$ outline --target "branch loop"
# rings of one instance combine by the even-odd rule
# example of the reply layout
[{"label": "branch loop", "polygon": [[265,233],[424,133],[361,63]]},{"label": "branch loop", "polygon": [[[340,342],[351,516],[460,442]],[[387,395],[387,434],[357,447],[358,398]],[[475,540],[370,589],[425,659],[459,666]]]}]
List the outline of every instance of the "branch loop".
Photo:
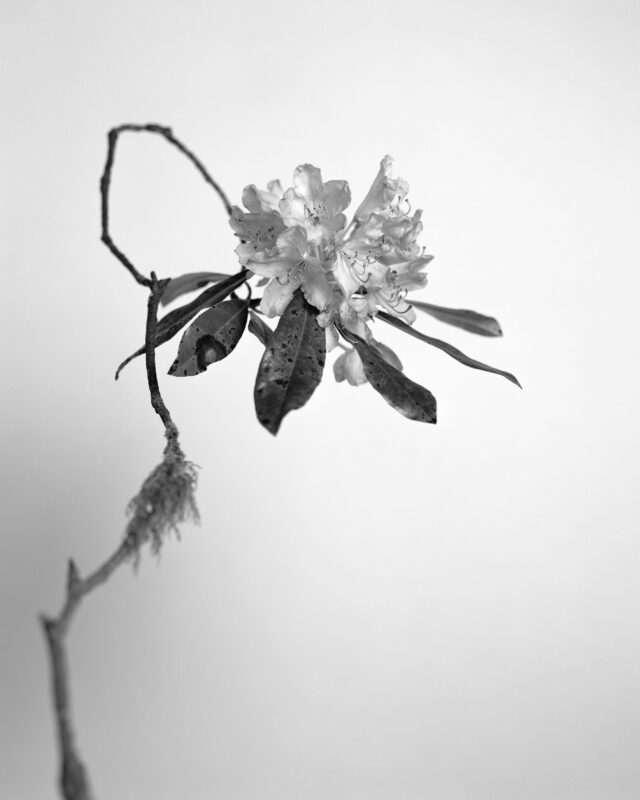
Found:
[{"label": "branch loop", "polygon": [[127,123],[116,127],[110,130],[107,137],[108,143],[107,154],[104,168],[100,183],[101,205],[101,240],[140,285],[151,288],[152,281],[138,270],[122,250],[116,245],[111,236],[109,224],[109,198],[116,148],[119,136],[125,132],[146,132],[160,135],[186,157],[195,167],[204,179],[214,190],[220,198],[228,214],[231,214],[232,208],[228,197],[195,154],[173,135],[171,128],[154,123],[144,124],[137,124]]}]

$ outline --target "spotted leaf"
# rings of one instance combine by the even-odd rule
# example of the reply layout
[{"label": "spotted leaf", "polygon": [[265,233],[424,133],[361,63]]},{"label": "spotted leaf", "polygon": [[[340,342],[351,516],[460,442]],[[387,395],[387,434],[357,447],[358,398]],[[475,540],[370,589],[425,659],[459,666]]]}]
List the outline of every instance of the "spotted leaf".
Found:
[{"label": "spotted leaf", "polygon": [[349,331],[342,329],[341,333],[356,349],[361,359],[366,377],[371,385],[386,401],[390,405],[406,417],[410,419],[426,423],[437,423],[437,406],[436,399],[430,391],[409,379],[404,373],[386,361],[376,349],[365,342],[365,340]]},{"label": "spotted leaf", "polygon": [[246,326],[248,314],[248,302],[236,299],[232,299],[221,303],[199,315],[183,334],[176,359],[169,369],[169,374],[180,377],[196,375],[206,370],[208,366],[228,356],[234,349],[241,337]]},{"label": "spotted leaf", "polygon": [[271,336],[259,366],[254,392],[255,406],[258,420],[272,435],[276,435],[284,417],[289,411],[303,407],[310,398],[321,380],[326,356],[325,331],[317,322],[317,311],[307,303],[300,291],[296,291],[280,318],[277,327]]},{"label": "spotted leaf", "polygon": [[[218,303],[226,298],[243,283],[247,280],[249,273],[244,269],[234,275],[207,289],[191,301],[169,312],[158,321],[154,344],[156,348],[173,338],[197,313]],[[138,356],[146,353],[144,345],[121,363],[116,372],[115,378],[117,380],[123,368]]]}]

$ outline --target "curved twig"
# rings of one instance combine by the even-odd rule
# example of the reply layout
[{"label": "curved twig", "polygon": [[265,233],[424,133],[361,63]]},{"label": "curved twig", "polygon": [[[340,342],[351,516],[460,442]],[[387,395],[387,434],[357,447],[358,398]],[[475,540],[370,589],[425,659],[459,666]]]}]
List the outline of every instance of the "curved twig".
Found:
[{"label": "curved twig", "polygon": [[106,160],[100,183],[101,205],[101,240],[140,285],[151,288],[151,279],[142,274],[120,248],[116,245],[111,236],[109,226],[109,195],[117,142],[121,133],[128,132],[147,132],[160,135],[190,160],[205,180],[219,196],[225,207],[227,214],[231,214],[232,208],[229,200],[225,193],[196,155],[174,136],[170,128],[153,123],[145,124],[132,124],[128,123],[115,127],[108,132],[108,144]]}]

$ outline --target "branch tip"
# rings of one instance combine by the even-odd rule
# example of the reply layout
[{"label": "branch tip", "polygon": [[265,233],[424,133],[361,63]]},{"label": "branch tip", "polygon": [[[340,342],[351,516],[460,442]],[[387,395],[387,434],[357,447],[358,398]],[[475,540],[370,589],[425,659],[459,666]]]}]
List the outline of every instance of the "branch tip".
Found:
[{"label": "branch tip", "polygon": [[67,579],[67,591],[70,595],[76,592],[82,582],[76,565],[72,558],[68,560]]},{"label": "branch tip", "polygon": [[41,624],[46,633],[49,634],[51,628],[55,626],[55,621],[51,618],[42,613],[38,615],[38,617]]}]

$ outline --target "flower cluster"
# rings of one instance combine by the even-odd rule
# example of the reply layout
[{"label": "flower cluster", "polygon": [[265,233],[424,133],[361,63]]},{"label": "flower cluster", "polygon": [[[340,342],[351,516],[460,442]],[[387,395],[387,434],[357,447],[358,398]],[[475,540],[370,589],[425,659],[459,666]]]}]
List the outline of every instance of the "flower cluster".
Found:
[{"label": "flower cluster", "polygon": [[[264,190],[249,184],[241,195],[244,209],[232,205],[197,158],[165,128],[157,126],[125,126],[110,132],[108,157],[101,183],[103,203],[103,240],[139,282],[151,289],[146,342],[121,363],[115,375],[134,360],[182,334],[169,374],[176,377],[196,376],[233,353],[247,330],[264,346],[253,388],[256,416],[263,427],[276,436],[286,414],[307,404],[325,375],[326,354],[338,345],[344,350],[333,364],[336,379],[356,385],[366,383],[395,410],[410,420],[433,424],[437,421],[437,400],[430,390],[408,377],[394,351],[373,338],[369,323],[375,319],[446,354],[471,369],[497,374],[520,387],[515,375],[468,356],[454,345],[416,329],[414,308],[438,321],[481,336],[500,337],[503,331],[496,318],[463,308],[452,308],[416,300],[408,302],[408,293],[426,286],[425,266],[432,260],[417,242],[422,231],[421,211],[411,212],[407,198],[408,183],[392,175],[392,159],[386,155],[370,188],[348,223],[345,212],[351,201],[350,185],[344,180],[323,181],[320,169],[305,163],[294,170],[293,185],[285,191],[279,181],[271,181]],[[108,197],[116,136],[123,130],[146,130],[163,135],[192,161],[222,199],[240,243],[235,249],[242,267],[234,274],[206,271],[184,273],[163,281],[140,274],[111,240],[108,229]],[[152,310],[198,290],[199,295],[169,311],[154,323]],[[264,289],[260,298],[254,297],[251,283]],[[279,317],[274,329],[263,319]],[[242,285],[249,291],[244,297],[235,294]]]},{"label": "flower cluster", "polygon": [[[242,266],[264,279],[265,286],[259,309],[267,318],[281,315],[299,288],[307,302],[318,310],[317,321],[325,329],[327,350],[333,349],[339,342],[338,331],[346,329],[373,346],[386,362],[401,370],[399,359],[389,348],[375,341],[367,324],[381,309],[411,325],[416,314],[406,298],[408,292],[425,286],[427,277],[423,270],[431,259],[417,241],[422,229],[421,210],[411,215],[407,198],[408,183],[392,176],[392,158],[386,155],[370,189],[348,225],[344,212],[352,200],[349,185],[344,179],[323,182],[320,169],[308,164],[297,167],[293,177],[293,186],[285,191],[279,181],[271,181],[264,191],[251,184],[244,189],[242,201],[246,211],[234,206],[229,223],[242,243],[235,249]],[[356,349],[348,346],[334,364],[335,378],[357,385],[367,381],[361,359]]]}]

